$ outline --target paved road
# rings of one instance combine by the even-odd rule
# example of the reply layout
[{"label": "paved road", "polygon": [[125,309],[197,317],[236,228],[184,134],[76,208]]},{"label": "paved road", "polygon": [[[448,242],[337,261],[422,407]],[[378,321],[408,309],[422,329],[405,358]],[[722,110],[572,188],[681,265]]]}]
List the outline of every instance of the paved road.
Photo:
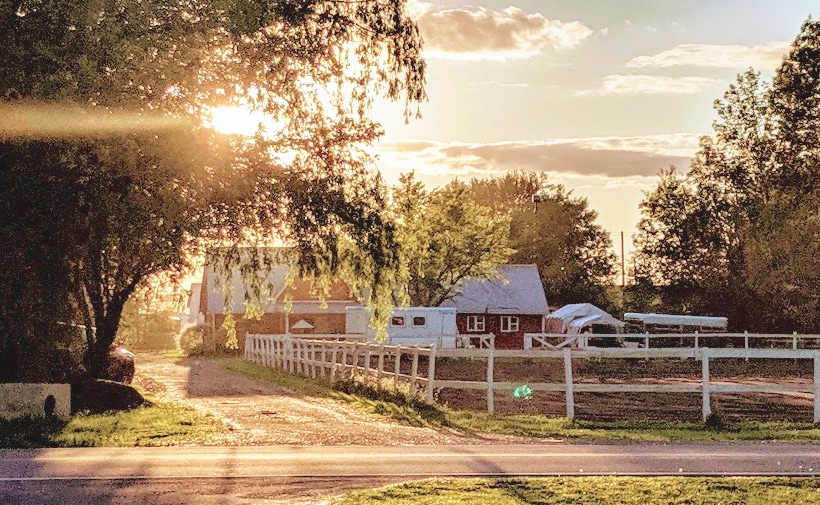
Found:
[{"label": "paved road", "polygon": [[208,447],[51,449],[27,451],[0,451],[0,482],[59,479],[106,479],[284,477],[418,477],[441,476],[584,475],[820,475],[820,445],[804,445],[755,443],[751,444],[686,444],[571,445],[565,444],[497,446],[331,447]]},{"label": "paved road", "polygon": [[207,447],[54,449],[23,451],[0,451],[0,504],[31,505],[47,503],[51,505],[176,505],[314,505],[326,503],[327,498],[351,489],[373,487],[389,483],[434,476],[646,475],[786,475],[815,476],[820,474],[820,445],[760,444],[671,444],[581,445],[551,444],[506,446],[314,447]]}]

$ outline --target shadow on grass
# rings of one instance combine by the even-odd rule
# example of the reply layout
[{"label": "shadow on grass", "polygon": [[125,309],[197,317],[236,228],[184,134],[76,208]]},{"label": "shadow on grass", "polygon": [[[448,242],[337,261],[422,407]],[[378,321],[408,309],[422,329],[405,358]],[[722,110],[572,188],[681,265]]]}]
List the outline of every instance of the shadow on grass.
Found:
[{"label": "shadow on grass", "polygon": [[68,421],[55,418],[38,418],[25,417],[16,419],[0,421],[0,448],[5,449],[11,448],[20,449],[25,449],[49,447],[56,447],[60,444],[54,443],[54,438],[68,425]]},{"label": "shadow on grass", "polygon": [[230,373],[275,385],[286,389],[295,397],[329,398],[367,412],[385,416],[412,426],[423,427],[452,428],[444,411],[437,406],[428,404],[418,396],[393,391],[349,379],[339,380],[332,383],[325,379],[310,379],[236,359],[226,359],[221,361],[221,368]]}]

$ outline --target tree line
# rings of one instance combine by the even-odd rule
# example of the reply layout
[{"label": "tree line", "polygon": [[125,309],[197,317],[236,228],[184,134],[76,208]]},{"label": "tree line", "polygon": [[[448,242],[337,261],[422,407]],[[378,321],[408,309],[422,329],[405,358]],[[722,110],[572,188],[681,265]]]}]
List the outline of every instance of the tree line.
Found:
[{"label": "tree line", "polygon": [[428,192],[412,174],[405,174],[392,192],[392,218],[396,222],[401,268],[407,280],[401,284],[407,303],[416,306],[437,306],[457,295],[462,281],[468,278],[495,278],[500,264],[536,264],[550,304],[556,306],[577,302],[588,302],[614,309],[607,290],[614,272],[615,261],[609,236],[596,222],[597,213],[589,208],[586,199],[574,196],[564,186],[550,183],[545,173],[511,172],[498,177],[475,179],[465,182],[457,180]]},{"label": "tree line", "polygon": [[719,118],[713,123],[713,134],[700,138],[700,147],[685,175],[672,168],[661,173],[658,183],[641,204],[642,217],[636,242],[635,285],[630,288],[628,302],[640,309],[727,316],[733,329],[763,332],[817,332],[820,328],[820,21],[806,20],[769,84],[753,68],[741,74],[714,106]]}]

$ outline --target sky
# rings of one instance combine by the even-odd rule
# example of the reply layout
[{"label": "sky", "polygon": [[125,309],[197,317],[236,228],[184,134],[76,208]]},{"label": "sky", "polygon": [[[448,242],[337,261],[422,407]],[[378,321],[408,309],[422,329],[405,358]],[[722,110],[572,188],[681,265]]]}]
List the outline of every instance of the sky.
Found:
[{"label": "sky", "polygon": [[768,81],[807,17],[820,15],[820,6],[815,1],[793,0],[438,0],[427,2],[412,0],[409,7],[424,39],[429,101],[421,105],[422,118],[404,122],[401,104],[381,105],[376,112],[386,131],[377,147],[379,168],[389,184],[397,181],[399,174],[413,170],[430,189],[454,179],[497,176],[512,170],[547,172],[553,182],[565,185],[576,196],[587,198],[591,207],[599,213],[598,223],[612,235],[616,253],[620,250],[620,232],[624,232],[628,252],[640,215],[638,206],[644,194],[655,186],[660,170],[673,166],[685,172],[701,135],[710,133],[715,116],[712,106],[738,74],[753,66]]}]

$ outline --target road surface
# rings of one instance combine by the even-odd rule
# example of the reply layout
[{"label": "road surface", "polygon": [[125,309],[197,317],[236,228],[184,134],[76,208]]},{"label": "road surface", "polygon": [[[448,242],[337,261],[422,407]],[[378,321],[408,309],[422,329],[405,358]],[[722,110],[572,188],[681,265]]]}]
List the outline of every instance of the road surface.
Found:
[{"label": "road surface", "polygon": [[[757,475],[820,476],[820,446],[774,443],[735,443],[731,444],[516,445],[506,446],[312,447],[296,446],[253,447],[90,448],[0,451],[0,503],[98,503],[103,504],[143,502],[149,503],[300,503],[297,498],[318,490],[330,493],[352,488],[433,476],[657,475]],[[150,496],[136,495],[141,487],[147,489]],[[189,502],[183,497],[193,491],[196,499]]]}]

